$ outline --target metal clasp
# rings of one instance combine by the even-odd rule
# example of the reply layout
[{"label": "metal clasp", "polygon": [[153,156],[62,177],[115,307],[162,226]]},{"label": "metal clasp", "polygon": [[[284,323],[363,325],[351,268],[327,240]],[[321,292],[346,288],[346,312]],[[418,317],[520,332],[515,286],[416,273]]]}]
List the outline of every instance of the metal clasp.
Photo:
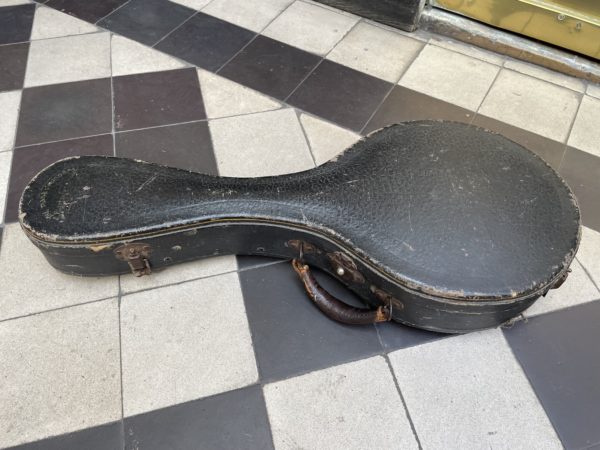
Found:
[{"label": "metal clasp", "polygon": [[151,274],[151,267],[148,259],[152,250],[150,245],[142,243],[127,243],[115,248],[114,253],[117,259],[127,262],[133,274],[137,277]]}]

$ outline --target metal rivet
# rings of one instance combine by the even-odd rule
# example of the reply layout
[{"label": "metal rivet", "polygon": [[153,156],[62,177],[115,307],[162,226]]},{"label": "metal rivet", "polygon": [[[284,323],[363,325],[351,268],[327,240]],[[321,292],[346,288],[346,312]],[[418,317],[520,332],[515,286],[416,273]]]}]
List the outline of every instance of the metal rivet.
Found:
[{"label": "metal rivet", "polygon": [[338,267],[336,271],[337,275],[342,276],[345,274],[345,270],[341,267]]}]

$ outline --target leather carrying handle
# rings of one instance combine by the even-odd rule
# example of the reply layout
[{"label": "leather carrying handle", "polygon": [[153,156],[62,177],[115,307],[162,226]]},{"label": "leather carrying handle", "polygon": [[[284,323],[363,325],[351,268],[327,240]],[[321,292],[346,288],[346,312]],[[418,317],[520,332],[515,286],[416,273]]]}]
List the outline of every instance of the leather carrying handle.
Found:
[{"label": "leather carrying handle", "polygon": [[342,323],[354,325],[372,324],[391,320],[391,313],[389,307],[385,306],[381,306],[374,310],[357,308],[346,304],[332,295],[321,287],[311,272],[309,266],[297,259],[292,259],[292,265],[302,282],[308,295],[315,304],[325,315],[331,319]]}]

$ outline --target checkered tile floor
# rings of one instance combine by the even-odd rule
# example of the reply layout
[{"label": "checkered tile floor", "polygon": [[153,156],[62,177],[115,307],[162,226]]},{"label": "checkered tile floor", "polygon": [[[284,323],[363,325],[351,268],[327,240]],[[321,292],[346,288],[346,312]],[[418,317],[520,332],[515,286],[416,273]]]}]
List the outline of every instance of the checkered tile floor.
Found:
[{"label": "checkered tile floor", "polygon": [[[600,87],[425,33],[406,34],[306,0],[48,0],[37,4],[22,0],[0,0],[0,212],[5,210],[0,255],[0,446],[30,449],[341,449],[360,448],[488,449],[600,448]],[[539,153],[565,177],[581,202],[584,226],[582,245],[567,284],[536,303],[514,327],[451,337],[394,325],[347,327],[324,318],[306,298],[288,263],[256,257],[222,257],[182,265],[145,277],[81,279],[54,272],[17,227],[17,203],[23,187],[37,171],[59,158],[84,154],[119,155],[228,176],[259,176],[303,170],[325,162],[367,132],[393,122],[426,118],[456,120],[495,130]],[[349,302],[357,301],[341,286],[321,275],[322,284]]]}]

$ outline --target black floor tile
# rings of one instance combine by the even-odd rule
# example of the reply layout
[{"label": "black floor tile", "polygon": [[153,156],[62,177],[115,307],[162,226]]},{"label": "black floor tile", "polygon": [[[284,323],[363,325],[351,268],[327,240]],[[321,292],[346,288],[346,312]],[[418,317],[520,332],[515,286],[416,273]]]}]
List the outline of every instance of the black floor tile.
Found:
[{"label": "black floor tile", "polygon": [[97,25],[147,45],[153,45],[195,13],[194,10],[166,0],[131,0],[131,1],[100,21]]},{"label": "black floor tile", "polygon": [[482,115],[476,115],[473,120],[472,124],[501,134],[517,143],[534,152],[544,159],[545,161],[557,170],[561,162],[566,149],[566,144],[558,142],[542,136]]},{"label": "black floor tile", "polygon": [[16,146],[20,146],[106,133],[111,131],[112,127],[111,92],[110,78],[84,81],[36,87],[23,89],[20,116],[17,132]]},{"label": "black floor tile", "polygon": [[16,43],[29,41],[36,5],[34,4],[26,4],[22,5],[10,6],[0,8],[0,44]]},{"label": "black floor tile", "polygon": [[21,89],[23,86],[29,48],[29,43],[16,44],[0,46],[0,92],[12,90]]},{"label": "black floor tile", "polygon": [[356,131],[360,131],[392,87],[392,84],[325,59],[288,99],[288,103],[292,105]]},{"label": "black floor tile", "polygon": [[113,152],[113,140],[110,134],[104,135],[25,147],[16,148],[13,155],[8,194],[6,201],[6,222],[17,221],[18,204],[23,190],[30,180],[41,170],[47,166],[63,158],[80,155],[100,155],[111,156]]},{"label": "black floor tile", "polygon": [[115,422],[108,424],[94,427],[75,432],[22,445],[15,447],[11,447],[11,450],[76,450],[80,449],[91,450],[114,450],[122,448],[124,444],[123,435],[123,424],[120,422]]},{"label": "black floor tile", "polygon": [[395,86],[384,102],[364,129],[364,133],[366,134],[378,129],[392,124],[406,121],[425,120],[446,120],[464,123],[469,123],[473,120],[474,113],[466,109],[460,107],[409,89],[402,86]]},{"label": "black floor tile", "polygon": [[224,449],[252,449],[265,450],[273,448],[266,408],[261,388],[257,385],[245,388],[131,417],[125,419],[125,449],[130,450],[155,450],[171,449],[184,450],[209,449],[213,450]]},{"label": "black floor tile", "polygon": [[206,119],[206,117],[196,70],[192,68],[114,77],[113,82],[115,109],[115,127],[117,131],[157,126]]},{"label": "black floor tile", "polygon": [[106,16],[127,2],[129,0],[50,0],[45,4],[50,7],[78,18],[91,23],[94,23]]},{"label": "black floor tile", "polygon": [[217,166],[212,147],[210,134],[207,122],[194,122],[192,123],[152,128],[141,130],[117,133],[115,137],[116,155],[160,164],[214,175],[218,174]]},{"label": "black floor tile", "polygon": [[600,443],[600,347],[598,343],[598,325],[600,321],[600,300],[591,303],[531,318],[527,323],[519,322],[512,328],[503,331],[515,355],[518,359],[552,423],[567,449],[580,449]]},{"label": "black floor tile", "polygon": [[192,18],[157,45],[157,49],[180,58],[195,65],[210,71],[215,71],[228,61],[254,37],[255,33],[219,19],[199,12]]},{"label": "black floor tile", "polygon": [[263,36],[259,36],[253,41],[218,73],[232,80],[261,92],[282,100],[288,97],[299,84],[322,59],[315,55]]},{"label": "black floor tile", "polygon": [[559,171],[574,192],[581,208],[582,220],[584,225],[600,232],[600,157],[591,154],[568,146],[563,161]]},{"label": "black floor tile", "polygon": [[[243,294],[261,379],[265,381],[271,381],[365,357],[382,351],[374,326],[348,326],[333,321],[321,313],[308,297],[290,264],[275,264],[255,269],[239,272]],[[357,303],[356,299],[350,292],[333,280],[318,273],[321,284],[344,301]]]}]

